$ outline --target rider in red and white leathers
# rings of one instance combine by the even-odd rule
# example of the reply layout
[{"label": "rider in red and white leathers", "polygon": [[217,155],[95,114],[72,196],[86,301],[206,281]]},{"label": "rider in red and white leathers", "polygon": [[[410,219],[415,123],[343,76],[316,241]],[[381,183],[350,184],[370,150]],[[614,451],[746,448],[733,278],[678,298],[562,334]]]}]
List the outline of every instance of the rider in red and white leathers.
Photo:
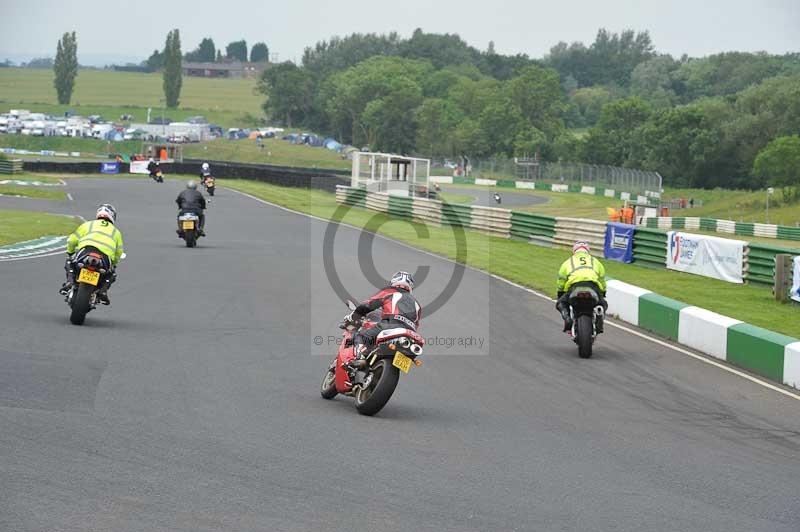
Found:
[{"label": "rider in red and white leathers", "polygon": [[394,274],[389,285],[362,303],[348,316],[351,321],[359,320],[371,312],[381,309],[380,320],[372,327],[358,331],[354,337],[355,354],[357,358],[362,358],[367,355],[373,346],[378,335],[381,331],[392,328],[403,327],[416,331],[419,326],[421,315],[421,307],[412,294],[414,282],[412,277],[409,273],[400,271]]}]

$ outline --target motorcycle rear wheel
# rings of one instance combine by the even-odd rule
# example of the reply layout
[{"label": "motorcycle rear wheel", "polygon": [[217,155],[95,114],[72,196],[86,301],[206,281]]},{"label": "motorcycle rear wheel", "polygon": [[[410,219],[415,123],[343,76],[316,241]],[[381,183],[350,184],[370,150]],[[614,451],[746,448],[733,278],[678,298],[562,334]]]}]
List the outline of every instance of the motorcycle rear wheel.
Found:
[{"label": "motorcycle rear wheel", "polygon": [[586,315],[582,315],[577,317],[576,326],[576,335],[580,358],[589,359],[592,355],[593,333],[593,328],[592,317]]},{"label": "motorcycle rear wheel", "polygon": [[184,238],[186,243],[186,247],[192,248],[196,246],[196,242],[197,236],[195,230],[185,230]]},{"label": "motorcycle rear wheel", "polygon": [[85,318],[90,309],[91,304],[90,302],[92,293],[95,288],[89,284],[83,283],[79,283],[75,293],[73,296],[71,305],[72,307],[70,318],[71,324],[80,325],[84,324]]},{"label": "motorcycle rear wheel", "polygon": [[360,414],[370,416],[374,415],[384,407],[391,397],[399,381],[399,369],[393,366],[389,359],[380,359],[371,369],[372,380],[366,389],[359,387],[355,394],[355,404],[356,408]]}]

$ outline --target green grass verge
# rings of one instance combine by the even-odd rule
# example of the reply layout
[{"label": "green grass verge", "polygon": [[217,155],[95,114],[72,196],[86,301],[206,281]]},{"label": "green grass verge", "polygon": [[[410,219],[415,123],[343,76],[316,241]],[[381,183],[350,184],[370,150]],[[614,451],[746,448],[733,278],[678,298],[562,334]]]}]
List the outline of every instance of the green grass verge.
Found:
[{"label": "green grass verge", "polygon": [[56,236],[70,234],[80,223],[80,218],[36,212],[0,209],[0,246],[33,239],[45,236]]},{"label": "green grass verge", "polygon": [[[796,337],[800,337],[800,314],[789,306],[775,301],[769,289],[748,285],[733,285],[725,282],[673,271],[647,268],[606,261],[608,276],[654,291],[662,295],[704,308],[762,327]],[[566,250],[539,247],[520,241],[497,238],[466,230],[467,246],[467,264],[554,296],[556,273],[561,263],[569,255]],[[293,209],[330,220],[338,205],[333,194],[312,190],[281,187],[245,180],[220,180],[220,184]],[[392,219],[380,227],[380,234],[431,252],[451,258],[457,257],[452,229],[429,226],[430,239],[419,239],[412,223]],[[368,220],[389,220],[384,214],[354,208],[349,210],[342,222],[363,228]]]},{"label": "green grass verge", "polygon": [[438,194],[440,199],[449,203],[456,204],[470,204],[474,202],[476,198],[473,196],[448,192],[441,192]]},{"label": "green grass verge", "polygon": [[11,195],[39,199],[58,200],[62,200],[66,199],[66,193],[62,190],[54,190],[50,188],[40,188],[32,186],[18,185],[0,185],[0,195]]}]

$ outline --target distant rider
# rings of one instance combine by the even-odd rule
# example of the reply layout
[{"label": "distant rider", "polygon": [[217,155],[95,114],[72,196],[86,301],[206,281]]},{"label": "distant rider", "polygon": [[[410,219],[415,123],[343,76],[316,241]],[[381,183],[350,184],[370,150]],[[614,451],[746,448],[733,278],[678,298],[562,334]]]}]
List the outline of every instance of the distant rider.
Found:
[{"label": "distant rider", "polygon": [[116,210],[111,204],[103,204],[96,210],[96,219],[82,223],[69,237],[67,241],[67,253],[68,257],[65,266],[67,273],[67,280],[59,292],[65,296],[75,281],[71,272],[71,266],[76,252],[84,249],[95,250],[103,255],[107,264],[103,264],[111,273],[106,276],[106,281],[99,287],[97,298],[102,304],[109,305],[108,290],[116,279],[116,268],[123,254],[123,241],[121,233],[115,226],[117,214]]},{"label": "distant rider", "polygon": [[[379,309],[381,310],[380,320],[372,327],[358,331],[354,336],[354,352],[357,360],[363,360],[372,348],[379,333],[383,330],[400,327],[407,328],[415,331],[419,326],[421,315],[421,307],[412,294],[414,283],[413,277],[409,273],[402,271],[398,271],[392,277],[388,286],[360,304],[345,320],[350,322],[360,320],[368,314]],[[354,367],[360,366],[357,362]]]},{"label": "distant rider", "polygon": [[152,158],[150,158],[147,168],[149,173],[149,176],[155,180],[158,180],[157,175],[156,175],[160,168],[159,163]]},{"label": "distant rider", "polygon": [[201,171],[199,175],[202,184],[205,182],[205,178],[211,175],[210,167],[208,163],[204,162],[201,167]]},{"label": "distant rider", "polygon": [[[199,234],[205,236],[204,227],[205,219],[204,210],[206,207],[206,201],[202,193],[197,190],[197,183],[191,180],[186,183],[186,189],[181,192],[175,200],[179,208],[179,216],[188,213],[193,213],[198,215],[200,225],[199,230]],[[179,228],[177,231],[180,237],[181,230]]]},{"label": "distant rider", "polygon": [[[564,321],[564,332],[571,330],[573,323],[570,313],[570,308],[568,299],[571,289],[577,286],[588,286],[598,291],[600,298],[600,303],[605,310],[608,306],[605,298],[606,292],[605,269],[602,263],[590,254],[590,248],[588,242],[578,241],[573,245],[571,257],[563,262],[559,270],[557,283],[558,297],[556,308],[561,314]],[[596,327],[598,334],[603,332],[603,317],[598,317]]]}]

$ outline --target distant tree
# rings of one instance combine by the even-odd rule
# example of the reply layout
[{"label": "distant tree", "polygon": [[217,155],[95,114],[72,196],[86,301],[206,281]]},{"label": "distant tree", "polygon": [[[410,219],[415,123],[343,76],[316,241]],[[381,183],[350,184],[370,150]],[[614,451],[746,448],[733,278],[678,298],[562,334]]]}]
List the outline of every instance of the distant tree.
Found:
[{"label": "distant tree", "polygon": [[563,126],[560,117],[564,107],[559,75],[556,70],[533,65],[522,69],[517,76],[506,82],[507,91],[510,99],[519,109],[524,119],[528,121],[531,127],[552,139]]},{"label": "distant tree", "polygon": [[216,55],[216,62],[220,63],[224,61],[223,54],[222,56],[222,51],[218,49]]},{"label": "distant tree", "polygon": [[635,150],[640,146],[637,129],[645,123],[652,113],[651,107],[639,97],[631,97],[606,104],[602,110],[600,119],[595,127],[589,130],[583,146],[585,151],[583,157],[587,162],[610,165],[621,166],[632,160],[636,159]]},{"label": "distant tree", "polygon": [[262,107],[268,117],[275,119],[282,120],[287,127],[291,127],[295,123],[302,121],[309,109],[313,95],[313,85],[310,73],[290,62],[286,62],[265,69],[257,85],[257,90],[268,97]]},{"label": "distant tree", "polygon": [[54,83],[60,104],[69,104],[77,75],[78,66],[77,55],[77,43],[75,31],[71,33],[64,33],[57,45],[57,52],[53,67],[55,74]]},{"label": "distant tree", "polygon": [[231,42],[226,47],[226,56],[231,59],[238,61],[245,62],[247,61],[248,53],[248,49],[246,41],[243,38],[243,40]]},{"label": "distant tree", "polygon": [[178,106],[182,83],[182,56],[179,30],[175,29],[168,33],[165,45],[164,54],[163,88],[166,100],[167,107],[174,108]]},{"label": "distant tree", "polygon": [[216,50],[214,42],[211,38],[204,38],[195,50],[188,52],[185,56],[185,60],[191,62],[215,62],[215,54]]},{"label": "distant tree", "polygon": [[788,190],[793,187],[794,193],[790,195],[796,200],[800,195],[800,135],[778,137],[770,142],[756,157],[753,167],[753,174],[772,186],[784,187],[784,197],[789,197]]},{"label": "distant tree", "polygon": [[463,116],[452,102],[437,98],[429,98],[424,100],[416,111],[417,132],[416,147],[419,152],[430,156],[453,155],[453,133],[458,123],[462,120]]},{"label": "distant tree", "polygon": [[250,62],[267,62],[269,59],[269,50],[266,44],[262,42],[254,44],[251,50],[250,57]]},{"label": "distant tree", "polygon": [[154,71],[161,69],[164,65],[164,56],[162,52],[158,50],[154,50],[148,59],[141,64],[149,69],[149,70]]},{"label": "distant tree", "polygon": [[42,58],[35,58],[31,60],[24,64],[24,67],[29,68],[41,68],[48,69],[54,67],[54,62],[53,58],[47,57]]}]

